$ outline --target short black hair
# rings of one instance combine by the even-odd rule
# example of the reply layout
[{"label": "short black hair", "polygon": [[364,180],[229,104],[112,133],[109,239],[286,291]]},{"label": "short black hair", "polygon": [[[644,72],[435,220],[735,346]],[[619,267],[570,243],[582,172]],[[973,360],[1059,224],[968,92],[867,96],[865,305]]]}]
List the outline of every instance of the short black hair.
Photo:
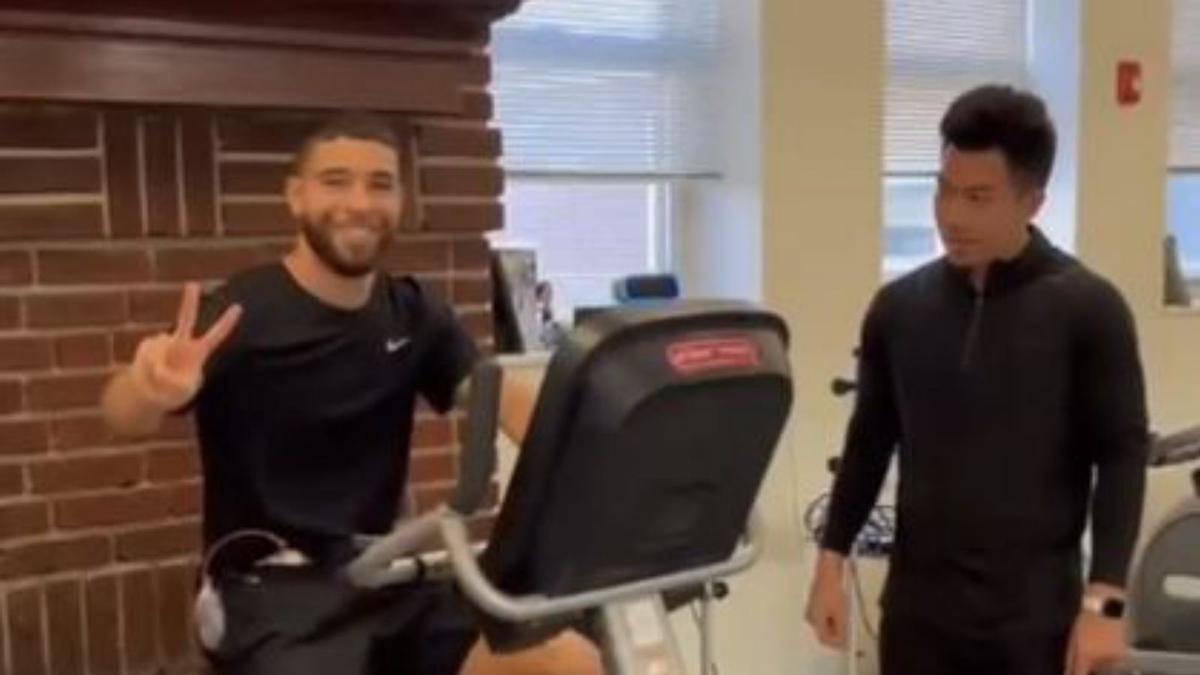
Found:
[{"label": "short black hair", "polygon": [[999,150],[1004,156],[1010,172],[1027,187],[1034,186],[1044,189],[1049,182],[1056,151],[1056,132],[1044,102],[1034,94],[1006,85],[989,84],[972,89],[959,96],[950,106],[941,121],[940,127],[943,149],[952,146],[960,150],[973,151]]},{"label": "short black hair", "polygon": [[315,146],[321,143],[341,138],[379,142],[399,153],[399,142],[395,129],[384,119],[376,114],[360,111],[345,111],[325,119],[317,124],[302,140],[294,156],[291,169],[292,175],[300,175]]}]

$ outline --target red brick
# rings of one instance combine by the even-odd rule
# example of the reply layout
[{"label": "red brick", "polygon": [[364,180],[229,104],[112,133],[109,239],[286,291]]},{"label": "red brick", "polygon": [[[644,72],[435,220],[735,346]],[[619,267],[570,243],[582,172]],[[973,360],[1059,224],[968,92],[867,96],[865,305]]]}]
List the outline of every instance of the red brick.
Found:
[{"label": "red brick", "polygon": [[98,405],[101,393],[109,378],[107,373],[80,375],[60,375],[40,376],[31,378],[27,386],[28,406],[31,411],[58,411],[79,408],[94,407]]},{"label": "red brick", "polygon": [[481,166],[465,165],[463,166],[431,166],[423,168],[421,172],[421,194],[444,196],[450,195],[467,196],[498,197],[503,193],[504,173],[499,166]]},{"label": "red brick", "polygon": [[156,269],[158,280],[169,282],[215,280],[223,279],[238,271],[278,258],[278,248],[267,245],[233,246],[203,246],[162,248],[156,251]]},{"label": "red brick", "polygon": [[34,241],[95,239],[103,236],[103,213],[99,198],[93,203],[17,205],[0,205],[0,241]]},{"label": "red brick", "polygon": [[30,284],[33,278],[31,253],[24,251],[9,251],[0,253],[0,286],[18,286]]},{"label": "red brick", "polygon": [[162,489],[138,489],[62,499],[55,503],[54,514],[55,525],[62,530],[102,527],[159,521],[169,516],[172,496]]},{"label": "red brick", "polygon": [[52,362],[51,356],[52,352],[50,339],[36,337],[9,337],[0,339],[0,371],[12,371],[45,369],[50,367]]},{"label": "red brick", "polygon": [[150,257],[147,251],[141,250],[72,249],[68,250],[44,250],[37,253],[38,283],[45,285],[102,285],[146,282],[151,279]]},{"label": "red brick", "polygon": [[64,530],[158,522],[165,519],[192,516],[198,514],[202,505],[202,493],[199,483],[181,483],[168,486],[130,490],[62,499],[55,504],[54,513],[55,526]]},{"label": "red brick", "polygon": [[458,304],[479,304],[492,303],[493,289],[490,277],[470,278],[456,277],[451,280],[452,294],[452,302]]},{"label": "red brick", "polygon": [[299,145],[305,136],[312,128],[315,121],[311,115],[296,114],[278,115],[252,115],[232,113],[216,116],[216,134],[220,149],[227,151],[279,152],[290,153]]},{"label": "red brick", "polygon": [[153,573],[148,570],[130,572],[121,577],[121,601],[124,631],[125,665],[126,672],[135,673],[148,672],[157,665],[156,612],[156,592]]},{"label": "red brick", "polygon": [[183,416],[175,415],[164,418],[162,426],[157,433],[153,435],[152,439],[163,441],[193,440],[195,436],[193,422],[191,416]]},{"label": "red brick", "polygon": [[25,492],[24,479],[24,474],[20,466],[12,465],[0,465],[0,497],[22,494]]},{"label": "red brick", "polygon": [[[7,655],[9,651],[7,646],[9,641],[7,633],[7,628],[0,630],[0,675],[10,675],[7,662]],[[5,612],[0,609],[0,618],[4,617]]]},{"label": "red brick", "polygon": [[382,267],[396,274],[415,274],[425,272],[441,272],[450,266],[450,246],[446,241],[428,240],[412,240],[400,238],[392,244],[381,262]]},{"label": "red brick", "polygon": [[45,588],[50,665],[50,671],[56,675],[85,675],[82,598],[82,583],[76,579],[54,583]]},{"label": "red brick", "polygon": [[294,235],[297,230],[297,225],[285,204],[281,202],[272,202],[268,203],[237,203],[225,204],[221,210],[226,234],[231,236],[238,235]]},{"label": "red brick", "polygon": [[158,621],[158,632],[160,652],[168,665],[179,663],[190,656],[192,641],[191,617],[193,573],[189,566],[182,565],[159,568],[157,573]]},{"label": "red brick", "polygon": [[104,156],[106,163],[106,195],[108,206],[110,233],[114,239],[138,237],[144,234],[141,161],[138,136],[139,124],[136,111],[126,108],[106,110],[103,117],[104,139]]},{"label": "red brick", "polygon": [[0,540],[27,537],[42,534],[49,530],[49,505],[43,502],[28,502],[0,506]]},{"label": "red brick", "polygon": [[491,336],[494,328],[494,320],[492,315],[490,309],[480,311],[475,310],[459,314],[459,319],[468,332],[477,340],[481,340]]},{"label": "red brick", "polygon": [[411,444],[414,448],[428,448],[432,447],[445,448],[453,444],[453,430],[449,419],[439,418],[421,418],[416,421],[413,432]]},{"label": "red brick", "polygon": [[129,298],[130,317],[131,321],[139,323],[168,324],[175,321],[182,293],[177,289],[136,290],[130,291]]},{"label": "red brick", "polygon": [[76,292],[57,294],[32,295],[27,298],[28,306],[28,325],[33,328],[61,328],[116,325],[126,321],[126,305],[124,294],[116,291],[103,292]]},{"label": "red brick", "polygon": [[189,236],[207,236],[215,232],[217,192],[214,175],[216,166],[212,119],[208,111],[193,109],[180,112],[182,161],[185,208],[187,232]]},{"label": "red brick", "polygon": [[149,236],[177,236],[181,233],[180,222],[180,204],[179,161],[177,143],[177,120],[174,115],[160,110],[142,114],[141,122],[144,130],[142,148],[145,165],[145,183],[147,228]]},{"label": "red brick", "polygon": [[94,568],[110,561],[110,543],[108,537],[96,535],[78,538],[46,540],[17,546],[0,549],[0,578],[4,579],[47,574],[64,571]]},{"label": "red brick", "polygon": [[44,421],[9,421],[0,423],[0,456],[24,454],[39,454],[47,451],[49,444],[49,425]]},{"label": "red brick", "polygon": [[22,318],[21,299],[15,296],[0,296],[0,329],[13,329],[22,326]]},{"label": "red brick", "polygon": [[490,269],[490,249],[486,240],[480,237],[472,237],[454,241],[453,249],[453,261],[455,270],[464,271],[484,271]]},{"label": "red brick", "polygon": [[119,634],[120,620],[117,578],[113,576],[91,578],[87,583],[86,594],[87,648],[88,662],[91,675],[121,675],[120,641]]},{"label": "red brick", "polygon": [[424,230],[435,232],[488,232],[502,229],[504,225],[504,209],[498,201],[454,203],[427,203],[424,208]]},{"label": "red brick", "polygon": [[48,108],[28,106],[13,106],[0,110],[0,147],[26,148],[85,149],[95,148],[97,144],[96,112],[77,107],[61,108]]},{"label": "red brick", "polygon": [[470,90],[463,92],[462,98],[463,106],[462,116],[467,119],[487,121],[494,117],[494,109],[493,100],[490,94],[485,90]]},{"label": "red brick", "polygon": [[61,451],[69,451],[104,446],[110,444],[115,438],[104,419],[98,414],[90,413],[65,417],[57,417],[50,422],[50,441],[55,449]]},{"label": "red brick", "polygon": [[201,482],[185,482],[162,488],[166,494],[168,513],[169,517],[176,518],[199,516],[203,506],[203,491]]},{"label": "red brick", "polygon": [[425,124],[416,127],[419,148],[422,156],[490,158],[499,157],[502,151],[500,131],[482,126],[475,127],[447,126]]},{"label": "red brick", "polygon": [[467,57],[464,66],[465,83],[469,85],[485,86],[491,81],[492,63],[490,58],[485,54],[474,54]]},{"label": "red brick", "polygon": [[55,341],[55,350],[57,366],[61,368],[89,368],[106,366],[111,364],[112,360],[110,337],[108,333],[88,333],[64,336],[59,338]]},{"label": "red brick", "polygon": [[201,467],[198,451],[194,446],[187,444],[178,444],[153,448],[147,452],[147,480],[156,483],[182,480],[194,478],[200,475]]},{"label": "red brick", "polygon": [[239,194],[266,195],[283,195],[286,179],[290,172],[290,163],[284,162],[275,163],[259,162],[223,162],[220,166],[220,180],[222,194],[228,195]]},{"label": "red brick", "polygon": [[7,596],[8,612],[8,624],[11,653],[11,665],[13,673],[21,675],[50,675],[45,650],[45,635],[43,629],[43,607],[41,590],[35,587],[12,591]]},{"label": "red brick", "polygon": [[132,359],[138,345],[144,338],[163,331],[167,327],[162,326],[158,327],[145,327],[133,329],[116,330],[112,335],[113,343],[113,357],[115,362],[119,364],[128,364]]},{"label": "red brick", "polygon": [[30,157],[7,157],[0,160],[0,192],[12,194],[63,193],[97,193],[101,191],[100,163],[97,159],[85,157],[42,158]]},{"label": "red brick", "polygon": [[0,380],[0,415],[10,414],[19,412],[23,410],[25,406],[22,391],[22,386],[20,380]]},{"label": "red brick", "polygon": [[409,482],[413,484],[419,484],[435,482],[454,481],[457,477],[456,458],[453,453],[446,452],[444,453],[435,453],[419,454],[412,457],[409,472]]},{"label": "red brick", "polygon": [[34,494],[51,494],[108,488],[130,487],[141,482],[144,472],[144,457],[141,452],[112,455],[90,456],[79,455],[65,459],[39,462],[30,465],[31,488]]},{"label": "red brick", "polygon": [[135,562],[166,559],[199,553],[201,534],[199,520],[140,529],[118,534],[115,541],[117,560],[123,562]]}]

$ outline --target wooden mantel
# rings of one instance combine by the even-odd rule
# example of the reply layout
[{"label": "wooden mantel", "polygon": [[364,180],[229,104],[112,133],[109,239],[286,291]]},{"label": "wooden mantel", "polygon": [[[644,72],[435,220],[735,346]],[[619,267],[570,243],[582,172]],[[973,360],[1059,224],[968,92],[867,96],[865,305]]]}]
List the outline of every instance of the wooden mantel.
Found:
[{"label": "wooden mantel", "polygon": [[[487,85],[491,69],[484,53],[491,23],[515,10],[521,0],[253,0],[204,2],[169,0],[115,0],[98,4],[86,0],[12,0],[0,12],[0,97],[10,100],[269,108],[316,108],[345,107],[452,115],[462,111],[462,82]],[[395,87],[379,86],[379,82],[395,82]]]}]

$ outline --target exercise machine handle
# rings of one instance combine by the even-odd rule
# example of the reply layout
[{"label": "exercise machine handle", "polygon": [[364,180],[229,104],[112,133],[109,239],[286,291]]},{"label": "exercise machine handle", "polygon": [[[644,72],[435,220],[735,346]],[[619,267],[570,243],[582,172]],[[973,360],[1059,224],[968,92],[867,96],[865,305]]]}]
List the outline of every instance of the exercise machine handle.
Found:
[{"label": "exercise machine handle", "polygon": [[468,516],[480,509],[488,493],[496,468],[496,439],[498,428],[498,418],[503,375],[502,367],[493,359],[483,359],[476,364],[471,377],[465,436],[460,452],[460,468],[456,490],[449,502],[449,507],[461,515]]},{"label": "exercise machine handle", "polygon": [[454,513],[445,512],[440,522],[441,535],[460,587],[473,603],[489,614],[505,621],[522,622],[563,615],[616,602],[657,594],[673,589],[692,586],[732,575],[749,568],[758,557],[761,547],[761,535],[757,515],[753,514],[748,524],[746,541],[738,546],[727,560],[696,568],[562,597],[549,597],[540,595],[512,596],[495,587],[480,568],[464,520]]}]

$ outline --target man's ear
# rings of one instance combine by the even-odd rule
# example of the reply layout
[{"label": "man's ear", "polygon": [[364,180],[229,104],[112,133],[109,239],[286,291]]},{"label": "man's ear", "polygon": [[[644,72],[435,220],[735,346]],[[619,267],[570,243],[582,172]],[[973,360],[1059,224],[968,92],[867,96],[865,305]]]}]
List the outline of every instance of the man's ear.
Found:
[{"label": "man's ear", "polygon": [[1027,220],[1032,220],[1035,215],[1039,212],[1044,204],[1046,192],[1044,188],[1040,187],[1032,187],[1027,190],[1023,198],[1026,202],[1025,206],[1028,212],[1028,216]]},{"label": "man's ear", "polygon": [[286,178],[284,191],[289,210],[293,218],[299,218],[302,212],[304,182],[300,177],[294,174],[291,174]]}]

